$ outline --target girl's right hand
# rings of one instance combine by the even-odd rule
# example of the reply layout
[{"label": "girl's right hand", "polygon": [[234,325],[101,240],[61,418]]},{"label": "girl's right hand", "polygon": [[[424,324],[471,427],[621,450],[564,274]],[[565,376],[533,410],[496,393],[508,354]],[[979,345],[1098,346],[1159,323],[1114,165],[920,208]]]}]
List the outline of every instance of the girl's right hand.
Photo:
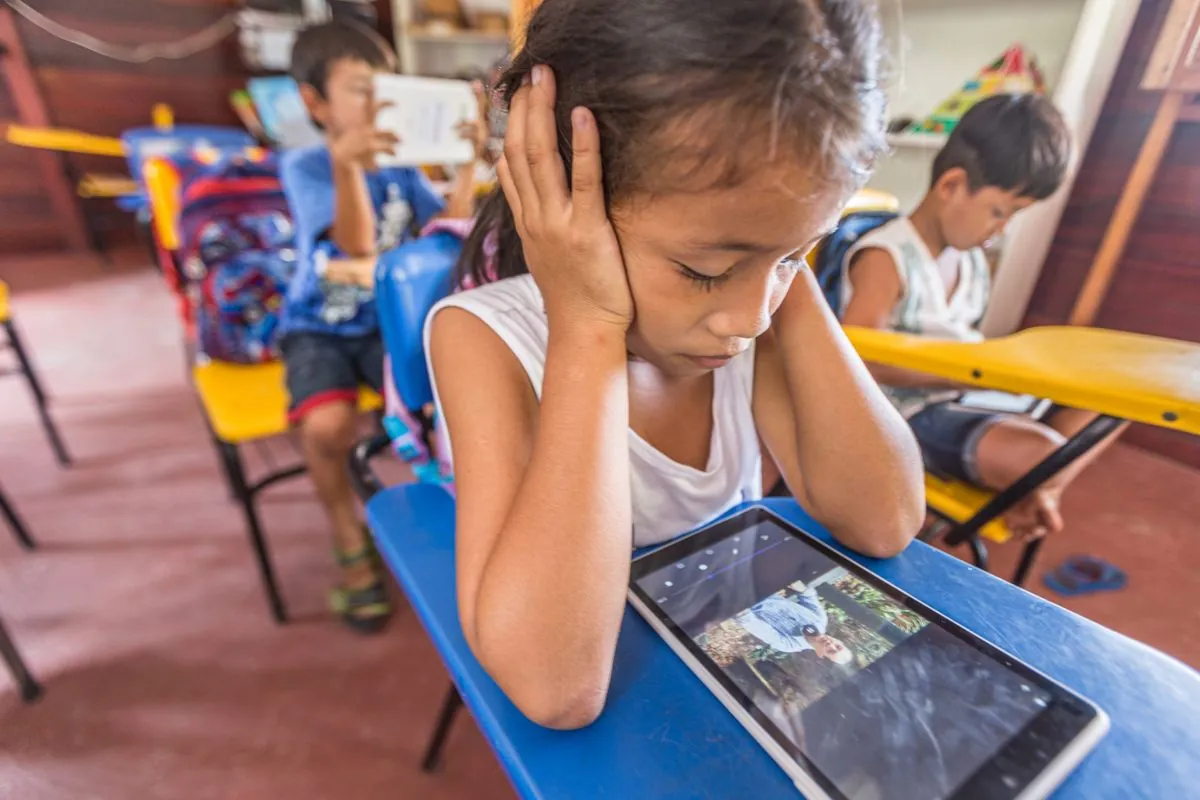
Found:
[{"label": "girl's right hand", "polygon": [[550,321],[571,325],[584,320],[611,323],[627,330],[633,321],[634,308],[619,244],[605,209],[599,141],[595,117],[582,106],[572,111],[573,164],[571,185],[568,189],[563,161],[558,152],[554,110],[555,98],[554,75],[548,66],[534,66],[531,85],[523,85],[514,96],[509,111],[503,158],[497,164],[498,177],[514,216],[528,266],[542,294]]}]

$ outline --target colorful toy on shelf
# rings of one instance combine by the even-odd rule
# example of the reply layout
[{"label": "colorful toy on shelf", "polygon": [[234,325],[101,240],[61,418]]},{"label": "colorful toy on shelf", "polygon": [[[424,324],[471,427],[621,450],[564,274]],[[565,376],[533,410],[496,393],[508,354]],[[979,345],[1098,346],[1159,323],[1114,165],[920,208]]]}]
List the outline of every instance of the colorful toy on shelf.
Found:
[{"label": "colorful toy on shelf", "polygon": [[1019,45],[1012,45],[998,58],[965,83],[956,93],[941,103],[933,113],[910,128],[908,132],[930,134],[947,134],[953,131],[959,120],[975,104],[988,97],[1003,93],[1033,93],[1044,94],[1046,90],[1043,75],[1034,57]]}]

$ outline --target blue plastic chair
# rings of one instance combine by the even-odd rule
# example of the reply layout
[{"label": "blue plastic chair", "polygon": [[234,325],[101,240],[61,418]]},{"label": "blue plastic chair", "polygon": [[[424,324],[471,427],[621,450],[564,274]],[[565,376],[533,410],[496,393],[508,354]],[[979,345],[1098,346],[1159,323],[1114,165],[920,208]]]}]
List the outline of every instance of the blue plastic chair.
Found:
[{"label": "blue plastic chair", "polygon": [[[258,145],[257,141],[245,130],[233,127],[205,125],[177,125],[163,131],[154,127],[140,127],[127,130],[120,137],[125,150],[127,163],[131,177],[141,185],[143,164],[146,159],[155,156],[172,157],[197,147],[209,147],[221,150],[237,150]],[[144,188],[135,195],[126,195],[119,200],[121,209],[133,212],[141,211],[148,203]]]}]

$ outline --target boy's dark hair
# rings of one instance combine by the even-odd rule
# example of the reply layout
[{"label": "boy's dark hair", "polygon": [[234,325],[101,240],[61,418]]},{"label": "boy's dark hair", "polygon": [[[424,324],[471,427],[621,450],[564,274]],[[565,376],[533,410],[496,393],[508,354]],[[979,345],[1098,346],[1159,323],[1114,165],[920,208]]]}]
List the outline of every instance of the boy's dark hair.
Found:
[{"label": "boy's dark hair", "polygon": [[395,65],[395,56],[386,41],[373,29],[356,21],[345,19],[337,19],[306,28],[297,37],[293,45],[291,57],[291,74],[298,84],[309,84],[316,88],[321,95],[325,97],[330,65],[339,59],[350,59],[364,62],[375,68],[392,69]]},{"label": "boy's dark hair", "polygon": [[949,170],[957,167],[965,170],[972,193],[988,185],[1016,193],[1040,202],[1054,194],[1065,179],[1071,157],[1071,136],[1065,120],[1049,99],[1037,94],[1002,94],[980,101],[962,117],[933,163],[933,180],[934,184]]},{"label": "boy's dark hair", "polygon": [[[554,70],[557,88],[556,112],[559,146],[569,179],[571,168],[571,109],[584,105],[595,115],[600,139],[605,196],[609,205],[634,193],[686,186],[697,190],[733,185],[772,159],[810,158],[816,175],[849,190],[864,183],[884,145],[885,99],[880,76],[881,34],[873,0],[543,0],[529,20],[524,46],[500,78],[495,94],[507,105],[534,65],[543,64]],[[473,234],[466,242],[456,278],[478,284],[527,272],[512,213],[498,189],[483,202]],[[498,245],[496,272],[489,275],[483,245],[494,234]]]}]

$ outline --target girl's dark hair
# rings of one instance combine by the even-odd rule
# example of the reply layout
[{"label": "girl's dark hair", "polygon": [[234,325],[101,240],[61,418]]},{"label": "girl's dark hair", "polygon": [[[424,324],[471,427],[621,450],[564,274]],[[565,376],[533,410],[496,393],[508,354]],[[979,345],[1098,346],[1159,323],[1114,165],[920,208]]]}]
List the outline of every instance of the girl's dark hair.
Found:
[{"label": "girl's dark hair", "polygon": [[955,127],[946,144],[935,159],[932,178],[934,183],[953,167],[965,170],[972,193],[986,186],[1017,192],[1021,196],[1040,201],[1052,196],[1062,183],[1069,168],[1072,147],[1070,131],[1062,115],[1047,97],[1034,94],[1002,94],[985,99],[969,109]]},{"label": "girl's dark hair", "polygon": [[[769,159],[811,157],[823,178],[850,189],[865,181],[884,146],[885,102],[880,73],[881,34],[873,0],[543,0],[529,21],[524,46],[501,77],[495,94],[506,106],[534,65],[543,64],[554,70],[557,88],[556,111],[559,147],[569,177],[571,169],[571,109],[584,105],[595,115],[600,136],[606,200],[610,205],[636,192],[732,186]],[[458,281],[477,285],[528,272],[510,209],[499,188],[485,199],[458,267]],[[497,247],[494,269],[484,251]]]}]

